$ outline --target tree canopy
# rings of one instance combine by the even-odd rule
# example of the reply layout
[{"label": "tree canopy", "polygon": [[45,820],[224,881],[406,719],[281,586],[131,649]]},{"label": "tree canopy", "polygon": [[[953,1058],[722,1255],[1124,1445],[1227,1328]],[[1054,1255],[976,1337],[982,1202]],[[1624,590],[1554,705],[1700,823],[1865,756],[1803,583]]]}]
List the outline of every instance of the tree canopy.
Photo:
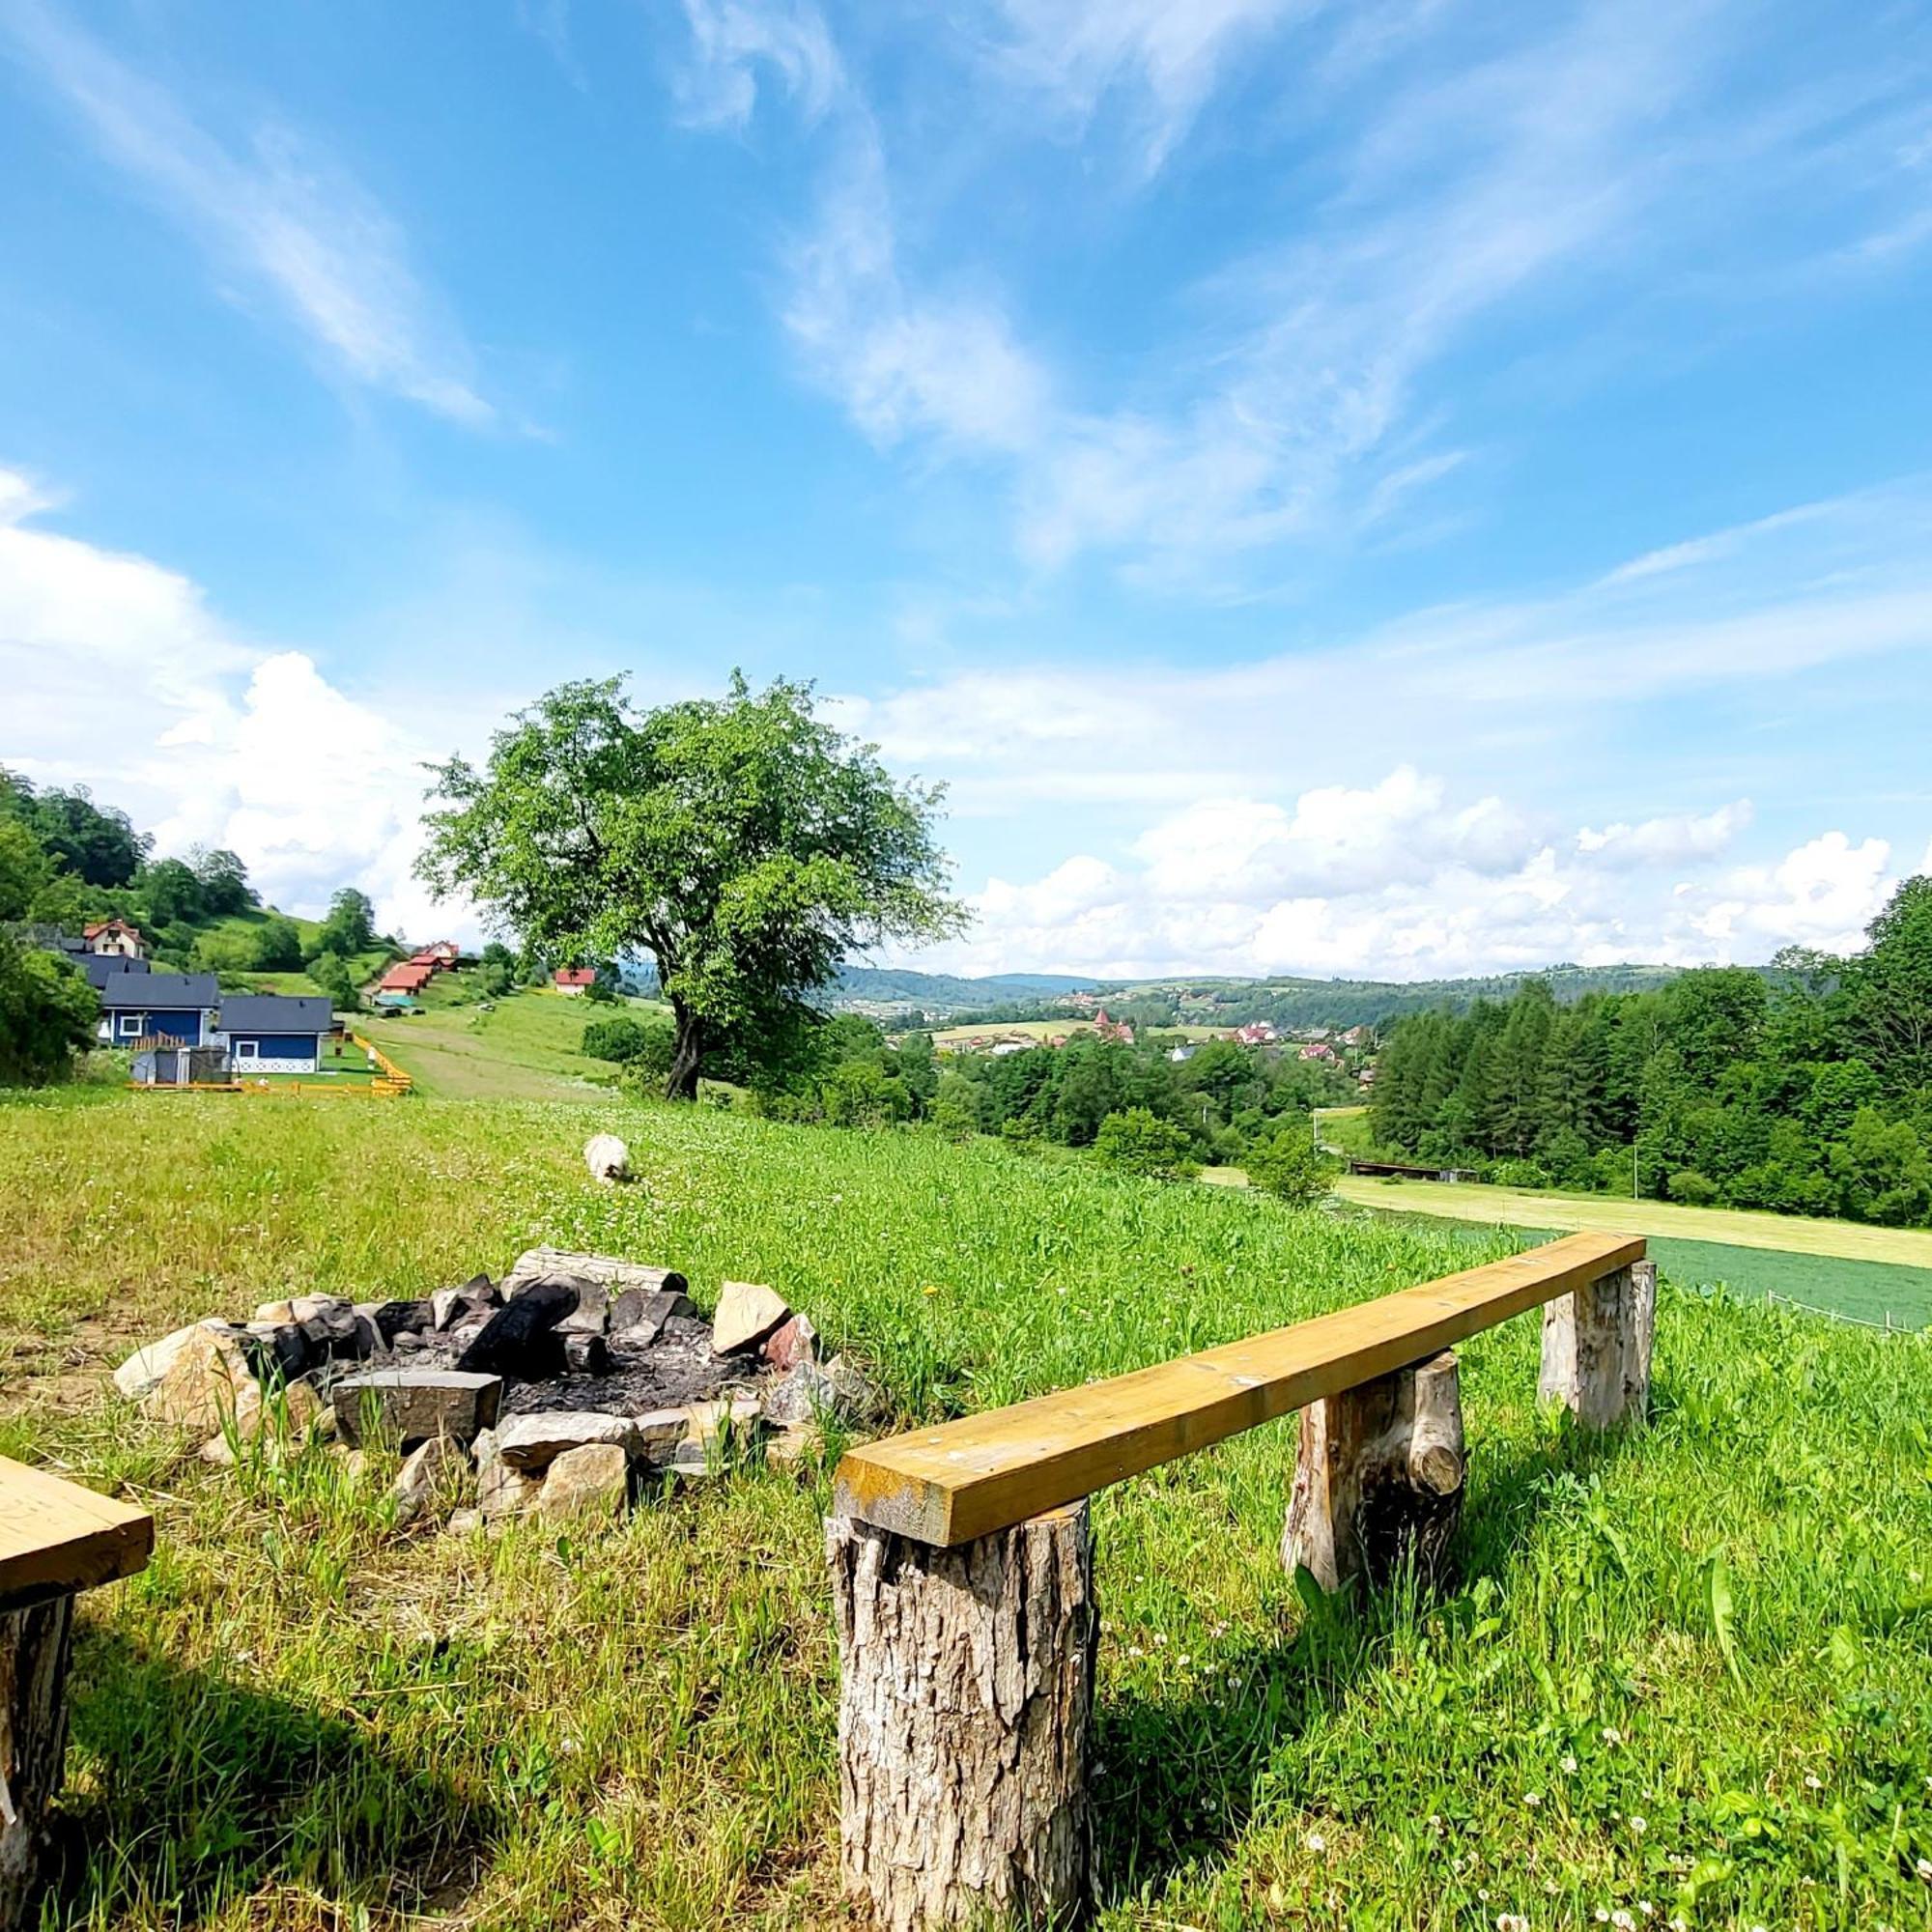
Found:
[{"label": "tree canopy", "polygon": [[440,895],[465,892],[527,947],[556,959],[651,957],[677,1031],[665,1088],[671,1097],[693,1097],[707,1060],[793,1028],[804,998],[830,983],[846,956],[887,940],[922,942],[959,928],[963,913],[946,890],[949,868],[933,834],[940,788],[894,781],[869,746],[855,743],[814,715],[810,686],[780,680],[755,696],[737,674],[724,699],[686,700],[640,713],[627,702],[622,679],[562,684],[499,729],[481,771],[458,756],[438,767],[420,873]]}]

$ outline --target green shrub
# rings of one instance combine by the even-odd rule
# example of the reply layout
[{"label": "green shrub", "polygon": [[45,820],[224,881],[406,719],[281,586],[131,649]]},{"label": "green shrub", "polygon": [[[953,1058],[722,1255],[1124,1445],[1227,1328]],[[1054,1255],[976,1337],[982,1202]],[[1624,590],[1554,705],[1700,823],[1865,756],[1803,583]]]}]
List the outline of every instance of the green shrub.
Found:
[{"label": "green shrub", "polygon": [[1145,1177],[1166,1179],[1181,1179],[1199,1170],[1189,1156],[1190,1139],[1184,1130],[1157,1118],[1148,1107],[1133,1107],[1122,1112],[1109,1113],[1100,1122],[1094,1143],[1095,1155],[1104,1165]]},{"label": "green shrub", "polygon": [[1272,1137],[1257,1144],[1247,1156],[1246,1165],[1251,1183],[1294,1206],[1310,1206],[1323,1198],[1341,1164],[1315,1145],[1311,1126],[1305,1121],[1281,1127]]},{"label": "green shrub", "polygon": [[1707,1176],[1693,1169],[1685,1169],[1672,1173],[1668,1178],[1665,1190],[1672,1201],[1693,1206],[1711,1206],[1719,1199],[1720,1190],[1717,1182]]},{"label": "green shrub", "polygon": [[627,1015],[617,1015],[592,1021],[584,1026],[580,1049],[587,1057],[611,1063],[627,1064],[640,1057],[648,1042],[648,1030],[638,1020]]}]

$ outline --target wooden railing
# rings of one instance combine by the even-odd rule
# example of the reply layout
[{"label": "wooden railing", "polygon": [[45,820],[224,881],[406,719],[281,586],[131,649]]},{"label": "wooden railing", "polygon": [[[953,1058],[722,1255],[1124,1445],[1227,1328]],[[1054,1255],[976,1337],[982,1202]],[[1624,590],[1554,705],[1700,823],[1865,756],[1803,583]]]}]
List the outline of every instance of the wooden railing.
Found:
[{"label": "wooden railing", "polygon": [[840,1461],[827,1536],[839,1640],[842,1869],[846,1886],[891,1932],[1007,1915],[1057,1924],[1081,1915],[1088,1868],[1087,1780],[1097,1631],[1088,1497],[1098,1490],[1298,1408],[1301,1428],[1282,1543],[1283,1562],[1330,1592],[1411,1572],[1427,1584],[1449,1567],[1467,1464],[1454,1344],[1537,1306],[1544,1310],[1541,1395],[1594,1430],[1643,1415],[1648,1400],[1656,1277],[1641,1237],[1581,1233],[1507,1259],[1288,1327],[1113,1378],[858,1447]]}]

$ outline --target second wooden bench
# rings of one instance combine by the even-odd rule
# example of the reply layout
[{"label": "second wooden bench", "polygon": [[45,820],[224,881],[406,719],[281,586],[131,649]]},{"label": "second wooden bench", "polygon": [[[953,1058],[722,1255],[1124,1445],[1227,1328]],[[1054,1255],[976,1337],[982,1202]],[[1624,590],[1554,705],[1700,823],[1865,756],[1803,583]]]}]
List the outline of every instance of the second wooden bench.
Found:
[{"label": "second wooden bench", "polygon": [[1585,1233],[1358,1306],[1144,1370],[867,1445],[842,1458],[828,1536],[840,1660],[839,1743],[843,1882],[891,1932],[1012,1914],[1048,1923],[1078,1917],[1088,1885],[1087,1782],[1098,1628],[1087,1497],[1102,1488],[1298,1409],[1300,1439],[1283,1537],[1283,1559],[1331,1591],[1412,1564],[1427,1574],[1441,1566],[1460,1517],[1465,1456],[1454,1344],[1534,1307],[1545,1310],[1540,1392],[1594,1430],[1644,1413],[1648,1395],[1656,1278],[1640,1237]]}]

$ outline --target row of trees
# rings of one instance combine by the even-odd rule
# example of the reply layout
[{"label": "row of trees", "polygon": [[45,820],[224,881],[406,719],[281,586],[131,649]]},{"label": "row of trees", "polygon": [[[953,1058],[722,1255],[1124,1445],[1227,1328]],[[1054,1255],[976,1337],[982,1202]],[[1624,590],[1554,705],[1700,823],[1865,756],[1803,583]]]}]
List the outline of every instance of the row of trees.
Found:
[{"label": "row of trees", "polygon": [[1288,1124],[1307,1139],[1310,1108],[1349,1099],[1353,1084],[1335,1068],[1224,1040],[1208,1041],[1179,1063],[1169,1058],[1177,1037],[1151,1037],[1132,1044],[1077,1034],[1062,1048],[1039,1047],[998,1056],[936,1057],[929,1034],[912,1033],[892,1043],[872,1021],[841,1014],[808,1031],[800,1054],[785,1064],[745,1068],[746,1079],[763,1112],[837,1125],[880,1125],[923,1120],[959,1138],[987,1133],[1014,1142],[1095,1148],[1109,1120],[1138,1114],[1159,1122],[1176,1147],[1175,1161],[1240,1165]]},{"label": "row of trees", "polygon": [[1480,1003],[1460,1017],[1441,1011],[1408,1017],[1393,1027],[1380,1056],[1371,1122],[1378,1143],[1433,1162],[1484,1166],[1499,1179],[1909,1225],[1932,1225],[1932,878],[1908,879],[1869,929],[1867,950],[1846,959],[1789,950],[1765,972],[1717,967],[1685,973],[1655,992],[1593,995],[1560,1006],[1545,981],[1529,981],[1506,1004]]}]

